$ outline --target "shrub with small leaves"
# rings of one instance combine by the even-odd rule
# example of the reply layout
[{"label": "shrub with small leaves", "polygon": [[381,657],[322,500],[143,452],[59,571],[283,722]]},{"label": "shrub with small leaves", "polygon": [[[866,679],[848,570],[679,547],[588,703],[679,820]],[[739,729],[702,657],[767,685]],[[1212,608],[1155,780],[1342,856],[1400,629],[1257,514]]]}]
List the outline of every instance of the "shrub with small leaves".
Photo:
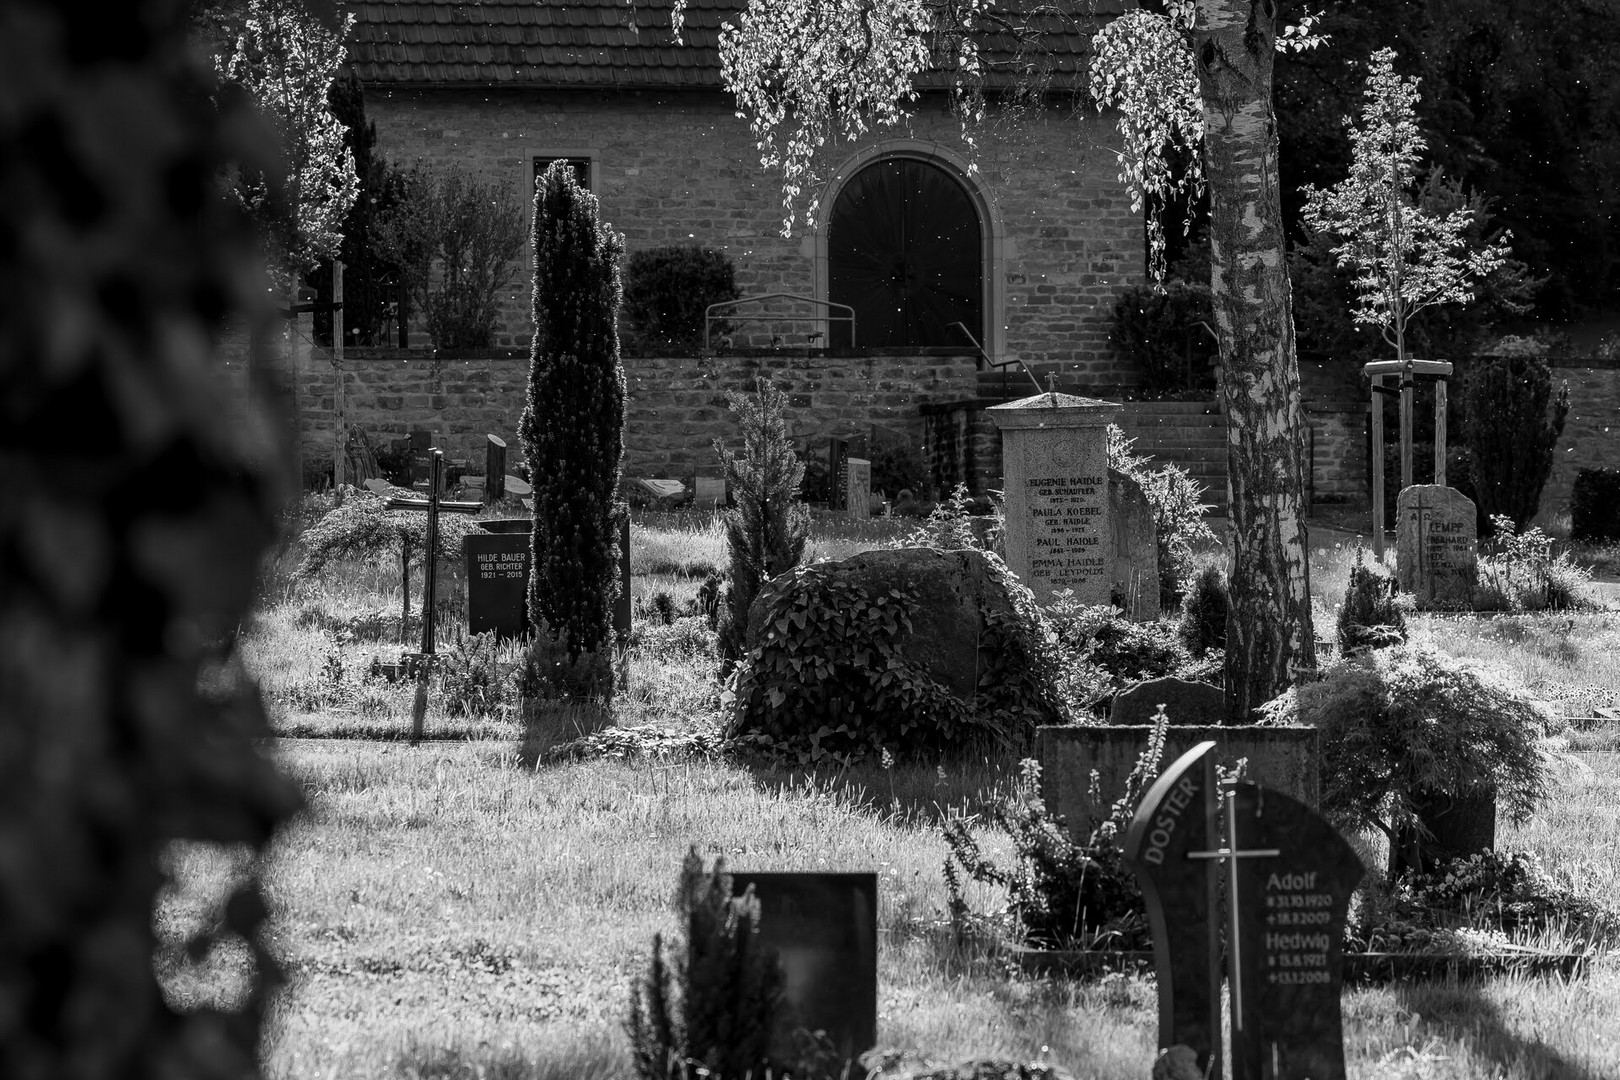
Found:
[{"label": "shrub with small leaves", "polygon": [[[641,250],[630,255],[624,270],[624,296],[625,350],[632,355],[693,355],[703,346],[706,310],[709,305],[740,298],[733,265],[724,251],[700,245],[673,245]],[[721,322],[712,328],[715,339],[731,330],[730,324]]]},{"label": "shrub with small leaves", "polygon": [[1492,517],[1493,536],[1483,557],[1479,560],[1476,608],[1487,610],[1498,608],[1515,611],[1560,611],[1590,606],[1584,594],[1591,581],[1590,572],[1573,561],[1567,551],[1553,555],[1553,539],[1536,527],[1519,530],[1505,514]]},{"label": "shrub with small leaves", "polygon": [[[949,907],[959,931],[969,914],[956,864],[973,880],[1006,888],[1016,932],[1024,945],[1049,949],[1140,949],[1150,947],[1150,932],[1145,907],[1133,874],[1123,863],[1120,841],[1144,793],[1158,774],[1169,720],[1161,707],[1157,713],[1146,745],[1126,780],[1125,789],[1084,843],[1076,843],[1062,819],[1049,814],[1039,794],[1039,764],[1032,759],[1022,762],[1017,791],[1009,801],[991,812],[992,822],[1011,835],[1015,857],[1013,869],[1003,871],[985,857],[961,818],[947,819],[942,831],[948,848],[945,876],[950,897]],[[1092,771],[1092,805],[1102,805],[1096,771]]]},{"label": "shrub with small leaves", "polygon": [[686,932],[684,959],[676,948],[672,960],[665,959],[662,935],[655,935],[648,974],[633,986],[627,1027],[635,1073],[639,1080],[756,1080],[765,1075],[773,1027],[784,981],[777,956],[759,938],[760,905],[750,889],[739,898],[732,895],[732,879],[720,859],[709,872],[694,847],[683,862],[676,911]]},{"label": "shrub with small leaves", "polygon": [[517,664],[509,662],[503,663],[499,644],[495,635],[491,632],[468,636],[441,654],[435,668],[439,683],[440,696],[448,716],[498,716],[511,714],[517,707]]}]

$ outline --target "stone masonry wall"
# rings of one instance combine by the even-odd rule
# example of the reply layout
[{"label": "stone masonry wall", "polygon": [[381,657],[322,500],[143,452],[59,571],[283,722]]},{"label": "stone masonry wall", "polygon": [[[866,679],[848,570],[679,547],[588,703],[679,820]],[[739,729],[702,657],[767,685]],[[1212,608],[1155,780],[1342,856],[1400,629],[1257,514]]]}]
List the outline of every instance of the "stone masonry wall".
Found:
[{"label": "stone masonry wall", "polygon": [[[777,291],[813,295],[816,245],[813,231],[800,224],[784,239],[779,176],[762,169],[746,123],[735,117],[729,96],[703,92],[577,92],[482,89],[476,92],[368,87],[367,111],[378,127],[379,152],[402,164],[454,167],[508,180],[514,197],[532,206],[532,158],[589,155],[604,219],[625,236],[628,251],[669,244],[707,244],[731,255],[744,296]],[[923,140],[977,164],[984,194],[993,202],[1004,231],[1005,350],[1031,361],[1080,362],[1112,382],[1122,378],[1107,342],[1112,303],[1120,290],[1143,279],[1143,244],[1140,216],[1131,212],[1109,146],[1114,135],[1107,118],[1056,109],[1021,122],[991,125],[979,133],[977,151],[964,146],[957,121],[935,101],[928,99],[906,125],[829,155],[835,167],[872,145],[894,139]],[[504,297],[499,346],[525,346],[530,332],[532,271],[526,255]],[[803,341],[803,323],[784,341]]]}]

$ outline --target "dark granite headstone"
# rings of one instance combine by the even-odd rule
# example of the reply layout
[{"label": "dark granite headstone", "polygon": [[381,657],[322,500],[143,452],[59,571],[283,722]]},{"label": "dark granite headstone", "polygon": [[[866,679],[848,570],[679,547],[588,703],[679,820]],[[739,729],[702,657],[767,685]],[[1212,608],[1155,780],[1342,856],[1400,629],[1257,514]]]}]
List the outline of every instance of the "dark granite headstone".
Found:
[{"label": "dark granite headstone", "polygon": [[842,510],[847,508],[847,463],[849,456],[848,442],[842,439],[834,438],[829,440],[828,459],[829,509]]},{"label": "dark granite headstone", "polygon": [[[468,597],[468,634],[494,632],[497,637],[514,638],[522,636],[528,629],[526,607],[531,549],[531,536],[526,531],[469,533],[464,540]],[[527,519],[516,519],[525,524],[533,524]]]},{"label": "dark granite headstone", "polygon": [[877,881],[875,873],[756,873],[732,871],[734,894],[739,895],[752,884],[760,905],[759,934],[778,953],[784,973],[783,1003],[772,1039],[772,1058],[780,1062],[793,1059],[798,1042],[795,1031],[825,1031],[840,1058],[850,1063],[876,1043],[877,1003]]},{"label": "dark granite headstone", "polygon": [[1197,1054],[1199,1067],[1219,1077],[1221,1028],[1220,943],[1212,922],[1219,909],[1218,878],[1211,863],[1190,860],[1189,853],[1214,848],[1218,835],[1215,817],[1215,743],[1207,740],[1185,753],[1170,766],[1146,793],[1123,842],[1124,859],[1141,884],[1153,936],[1159,998],[1159,1047],[1186,1045]]},{"label": "dark granite headstone", "polygon": [[1233,1076],[1242,1078],[1309,1077],[1313,1080],[1345,1080],[1341,1006],[1343,937],[1351,895],[1365,871],[1357,855],[1338,832],[1309,807],[1275,791],[1242,782],[1234,787],[1235,848],[1242,850],[1277,849],[1277,856],[1240,857],[1232,894],[1238,916],[1238,988],[1233,1010]]}]

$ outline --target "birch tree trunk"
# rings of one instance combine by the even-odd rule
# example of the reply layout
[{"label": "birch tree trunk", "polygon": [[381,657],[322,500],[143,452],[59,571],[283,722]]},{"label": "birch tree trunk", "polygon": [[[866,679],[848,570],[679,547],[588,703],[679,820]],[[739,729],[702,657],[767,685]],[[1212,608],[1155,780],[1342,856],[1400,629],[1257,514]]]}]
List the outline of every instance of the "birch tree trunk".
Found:
[{"label": "birch tree trunk", "polygon": [[1271,97],[1276,15],[1274,0],[1199,0],[1197,26],[1192,36],[1205,118],[1205,169],[1211,201],[1212,295],[1221,359],[1228,437],[1232,565],[1225,673],[1228,724],[1250,722],[1252,710],[1292,684],[1300,672],[1314,668],[1314,638],[1310,605],[1306,530],[1303,518],[1304,462],[1303,418],[1278,188],[1277,135]]}]

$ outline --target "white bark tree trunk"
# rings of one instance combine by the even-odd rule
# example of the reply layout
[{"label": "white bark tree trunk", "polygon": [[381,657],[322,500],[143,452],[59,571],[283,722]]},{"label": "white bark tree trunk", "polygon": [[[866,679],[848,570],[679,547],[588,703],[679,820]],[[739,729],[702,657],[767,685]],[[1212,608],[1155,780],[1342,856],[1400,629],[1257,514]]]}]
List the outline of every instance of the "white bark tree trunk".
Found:
[{"label": "white bark tree trunk", "polygon": [[1315,663],[1303,497],[1305,464],[1302,410],[1278,187],[1277,136],[1271,97],[1276,15],[1274,0],[1200,0],[1193,44],[1204,106],[1206,175],[1211,198],[1212,294],[1221,358],[1228,438],[1232,564],[1226,660],[1227,722],[1251,721],[1251,710],[1280,693]]}]

